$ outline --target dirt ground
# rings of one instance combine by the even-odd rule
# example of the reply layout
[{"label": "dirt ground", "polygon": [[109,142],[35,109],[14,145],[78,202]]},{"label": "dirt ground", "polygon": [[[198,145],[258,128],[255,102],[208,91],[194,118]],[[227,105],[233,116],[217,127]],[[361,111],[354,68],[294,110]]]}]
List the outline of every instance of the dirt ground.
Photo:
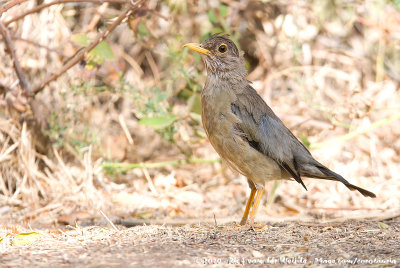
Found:
[{"label": "dirt ground", "polygon": [[1,267],[46,267],[50,266],[57,267],[83,266],[88,267],[111,267],[115,266],[132,267],[198,267],[211,265],[217,267],[263,266],[268,264],[298,266],[337,266],[368,265],[377,267],[395,266],[400,264],[400,217],[380,222],[373,220],[335,220],[330,222],[274,221],[259,223],[252,227],[248,226],[242,227],[233,222],[221,224],[198,223],[181,226],[163,225],[142,225],[129,228],[119,225],[115,228],[102,226],[72,227],[68,230],[48,231],[33,244],[23,246],[7,245],[8,241],[1,242]]}]

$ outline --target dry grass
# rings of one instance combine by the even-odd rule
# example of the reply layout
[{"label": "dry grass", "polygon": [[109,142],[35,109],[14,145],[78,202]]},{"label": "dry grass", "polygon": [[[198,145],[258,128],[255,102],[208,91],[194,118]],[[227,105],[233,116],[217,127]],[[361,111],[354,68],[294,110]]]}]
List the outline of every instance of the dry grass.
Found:
[{"label": "dry grass", "polygon": [[[1,174],[2,208],[5,215],[9,216],[4,218],[9,221],[25,219],[35,217],[41,213],[50,211],[54,213],[61,211],[68,213],[85,208],[90,207],[94,209],[103,209],[104,203],[95,201],[101,199],[101,193],[96,185],[101,186],[105,181],[102,170],[98,162],[92,163],[92,146],[88,147],[86,152],[84,152],[80,165],[67,165],[54,147],[55,160],[50,160],[47,156],[37,153],[33,145],[33,139],[25,123],[19,129],[17,124],[13,124],[9,121],[1,119],[1,131],[0,139],[3,146],[0,154]],[[10,129],[11,126],[15,127]]]},{"label": "dry grass", "polygon": [[[367,199],[337,183],[305,179],[309,191],[304,193],[295,182],[284,182],[277,188],[278,202],[272,207],[263,206],[259,213],[277,216],[312,214],[325,217],[381,213],[400,206],[400,127],[399,123],[400,105],[399,77],[400,73],[400,24],[396,7],[383,1],[338,1],[325,5],[318,1],[223,1],[228,10],[226,18],[216,18],[227,25],[210,21],[207,12],[219,9],[216,1],[170,1],[160,2],[149,0],[142,20],[130,22],[137,31],[132,31],[124,22],[107,40],[115,55],[116,61],[104,63],[93,71],[77,65],[36,96],[42,128],[51,138],[50,150],[39,152],[33,131],[25,119],[32,115],[25,98],[20,94],[11,62],[1,43],[0,82],[12,88],[13,92],[0,92],[0,160],[0,217],[10,223],[37,218],[38,222],[54,223],[59,215],[73,215],[77,212],[85,212],[100,219],[99,208],[113,217],[156,218],[205,218],[235,216],[238,220],[245,201],[247,185],[244,179],[226,169],[223,164],[191,164],[153,169],[136,169],[121,173],[105,174],[101,164],[104,160],[133,163],[186,159],[188,155],[198,158],[214,159],[218,157],[202,134],[200,123],[191,116],[187,100],[180,97],[186,90],[194,97],[205,79],[201,62],[182,49],[183,43],[200,41],[205,34],[227,28],[246,53],[250,69],[249,77],[258,91],[295,134],[310,142],[313,155],[322,162],[351,181],[376,193],[379,198]],[[23,41],[14,41],[23,68],[32,84],[36,85],[49,73],[60,68],[63,62],[78,49],[71,41],[72,34],[88,31],[88,36],[92,37],[120,12],[119,6],[111,5],[105,10],[97,27],[88,30],[87,26],[99,9],[96,5],[67,4],[52,6],[11,25],[9,30],[14,35],[59,51],[52,52]],[[182,118],[174,125],[177,131],[166,137],[137,122],[141,117],[175,114]],[[6,21],[34,5],[34,1],[28,1],[3,13],[1,20]],[[154,105],[149,105],[162,94],[167,95]],[[75,216],[68,220],[73,223]]]}]

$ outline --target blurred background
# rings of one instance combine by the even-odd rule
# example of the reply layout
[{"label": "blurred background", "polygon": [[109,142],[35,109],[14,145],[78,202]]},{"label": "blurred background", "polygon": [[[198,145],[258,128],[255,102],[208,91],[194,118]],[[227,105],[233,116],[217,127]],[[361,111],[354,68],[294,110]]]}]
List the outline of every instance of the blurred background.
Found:
[{"label": "blurred background", "polygon": [[27,0],[9,9],[7,5],[16,1],[2,1],[0,8],[0,21],[6,29],[30,88],[39,89],[30,95],[20,86],[4,35],[0,36],[0,223],[38,223],[49,226],[71,224],[77,221],[94,222],[102,217],[101,210],[112,219],[166,220],[171,219],[231,219],[239,221],[249,193],[246,179],[228,168],[219,158],[209,143],[202,128],[200,94],[206,75],[200,56],[183,48],[184,43],[203,41],[215,33],[227,33],[244,52],[250,80],[257,91],[291,130],[311,151],[315,158],[353,183],[376,193],[377,199],[365,198],[336,182],[304,179],[308,192],[295,182],[268,182],[257,218],[307,217],[322,218],[379,215],[399,210],[400,203],[400,0],[357,1],[345,0],[312,1],[254,0],[226,1],[147,0],[83,58],[52,82],[40,87],[49,75],[58,72],[111,25],[117,17],[130,8],[129,1],[58,1]]}]

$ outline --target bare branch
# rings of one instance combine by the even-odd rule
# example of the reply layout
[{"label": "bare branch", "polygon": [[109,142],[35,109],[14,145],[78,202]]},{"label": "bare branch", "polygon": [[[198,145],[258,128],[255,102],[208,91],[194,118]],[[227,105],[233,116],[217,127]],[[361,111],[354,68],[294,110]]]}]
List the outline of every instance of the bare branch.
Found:
[{"label": "bare branch", "polygon": [[125,18],[129,16],[143,4],[146,0],[140,0],[130,7],[117,18],[105,31],[98,35],[92,43],[86,47],[78,51],[59,71],[53,74],[48,77],[38,86],[34,88],[33,93],[35,94],[41,91],[46,85],[55,80],[80,61],[84,58],[84,56],[94,48],[112,32]]},{"label": "bare branch", "polygon": [[8,2],[10,3],[4,4],[4,5],[0,7],[0,16],[6,11],[11,8],[17,5],[26,1],[28,0],[14,0],[12,1]]},{"label": "bare branch", "polygon": [[7,28],[4,25],[0,20],[0,33],[3,37],[7,49],[13,62],[14,68],[19,79],[19,83],[24,93],[24,94],[29,95],[30,91],[28,83],[24,73],[21,67],[17,56],[15,50],[12,40]]},{"label": "bare branch", "polygon": [[110,3],[121,4],[126,4],[130,2],[126,0],[57,0],[52,2],[51,2],[40,5],[33,8],[9,20],[4,23],[6,26],[13,22],[14,22],[30,14],[35,13],[47,7],[58,4],[69,3],[89,3],[102,4],[106,2]]}]

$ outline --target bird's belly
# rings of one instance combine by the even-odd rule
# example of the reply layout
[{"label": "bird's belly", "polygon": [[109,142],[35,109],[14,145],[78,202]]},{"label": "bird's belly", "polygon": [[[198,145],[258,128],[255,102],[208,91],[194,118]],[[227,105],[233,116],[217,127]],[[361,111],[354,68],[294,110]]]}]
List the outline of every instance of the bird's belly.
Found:
[{"label": "bird's belly", "polygon": [[203,122],[210,142],[219,155],[234,169],[236,170],[258,185],[264,186],[265,181],[271,180],[282,179],[282,175],[285,177],[279,165],[273,160],[250,146],[246,140],[236,134],[233,130],[233,125],[228,116],[235,116],[232,114],[228,115],[222,114],[221,115],[210,120],[207,117],[207,122]]}]

